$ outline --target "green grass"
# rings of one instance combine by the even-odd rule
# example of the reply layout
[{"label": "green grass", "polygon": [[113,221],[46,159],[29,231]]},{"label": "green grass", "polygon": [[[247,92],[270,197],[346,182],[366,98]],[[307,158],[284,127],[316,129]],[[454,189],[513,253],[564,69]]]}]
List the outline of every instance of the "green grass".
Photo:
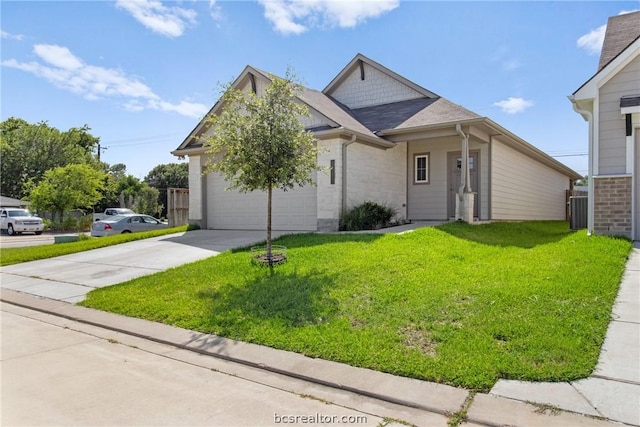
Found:
[{"label": "green grass", "polygon": [[485,391],[500,378],[546,381],[572,380],[588,376],[595,367],[621,277],[632,244],[627,240],[599,236],[587,237],[585,232],[569,232],[566,222],[527,222],[478,225],[452,223],[398,235],[347,234],[331,235],[314,234],[286,236],[277,240],[277,244],[287,246],[289,261],[269,274],[269,269],[252,266],[247,250],[235,251],[111,287],[93,290],[82,305],[186,328],[386,372]]},{"label": "green grass", "polygon": [[0,266],[4,266],[19,263],[55,257],[123,243],[180,232],[187,231],[187,226],[181,226],[168,229],[157,230],[146,232],[121,234],[117,235],[97,238],[91,237],[74,242],[44,245],[20,247],[8,248],[0,248]]}]

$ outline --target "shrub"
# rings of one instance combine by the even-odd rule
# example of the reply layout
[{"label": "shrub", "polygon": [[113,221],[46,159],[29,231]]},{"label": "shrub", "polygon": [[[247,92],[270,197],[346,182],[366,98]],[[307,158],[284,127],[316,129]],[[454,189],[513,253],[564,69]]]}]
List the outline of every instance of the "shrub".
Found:
[{"label": "shrub", "polygon": [[77,214],[69,213],[62,218],[55,218],[54,220],[44,219],[43,220],[46,230],[61,231],[86,231],[90,230],[92,222],[92,215],[84,215],[79,217]]},{"label": "shrub", "polygon": [[391,220],[396,213],[393,207],[381,205],[373,202],[367,201],[343,213],[340,226],[340,230],[346,231],[369,230],[379,229],[388,226]]}]

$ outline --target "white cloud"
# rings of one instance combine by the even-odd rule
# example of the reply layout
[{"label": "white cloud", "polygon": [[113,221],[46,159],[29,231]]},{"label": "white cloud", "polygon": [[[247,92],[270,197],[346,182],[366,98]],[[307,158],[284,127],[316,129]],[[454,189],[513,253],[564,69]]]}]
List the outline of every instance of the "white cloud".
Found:
[{"label": "white cloud", "polygon": [[332,0],[258,0],[265,10],[265,17],[272,22],[276,30],[284,34],[299,34],[305,32],[311,27],[329,27],[338,26],[342,28],[354,27],[368,19],[377,17],[394,9],[399,5],[399,0],[344,0],[340,1]]},{"label": "white cloud", "polygon": [[607,25],[605,24],[590,32],[580,37],[577,41],[577,46],[586,50],[590,55],[594,55],[600,53],[604,40]]},{"label": "white cloud", "polygon": [[46,62],[57,67],[68,70],[75,70],[83,66],[82,62],[70,52],[68,48],[55,45],[49,45],[39,44],[34,46],[34,53]]},{"label": "white cloud", "polygon": [[[605,36],[607,26],[606,24],[601,26],[578,38],[577,42],[577,46],[584,49],[591,55],[595,55],[600,53],[602,48]],[[626,11],[622,11],[618,14],[621,15],[636,12],[638,9],[634,10]]]},{"label": "white cloud", "polygon": [[494,103],[493,105],[501,108],[504,113],[511,114],[515,114],[520,113],[524,111],[535,104],[530,100],[526,100],[520,97],[516,98],[510,97],[505,100],[499,101]]},{"label": "white cloud", "polygon": [[209,8],[211,17],[215,20],[219,20],[222,19],[222,11],[220,7],[216,4],[216,0],[210,0],[209,3]]},{"label": "white cloud", "polygon": [[7,32],[3,30],[0,30],[0,32],[1,38],[6,39],[11,39],[20,41],[23,40],[24,36],[22,35],[15,35]]},{"label": "white cloud", "polygon": [[169,7],[165,6],[158,0],[116,0],[116,7],[123,9],[130,13],[133,17],[146,27],[157,33],[170,37],[177,37],[183,34],[187,26],[195,24],[197,15],[194,10],[177,7]]},{"label": "white cloud", "polygon": [[31,73],[50,82],[55,86],[79,95],[89,100],[97,100],[107,98],[125,98],[124,108],[130,111],[140,111],[146,109],[174,112],[185,116],[197,118],[202,117],[207,111],[206,105],[184,101],[174,104],[162,99],[145,84],[134,77],[129,76],[120,70],[101,67],[87,64],[73,54],[68,48],[56,45],[39,44],[34,46],[34,52],[43,62],[19,62],[14,59],[9,59],[2,62],[3,66],[17,69]]}]

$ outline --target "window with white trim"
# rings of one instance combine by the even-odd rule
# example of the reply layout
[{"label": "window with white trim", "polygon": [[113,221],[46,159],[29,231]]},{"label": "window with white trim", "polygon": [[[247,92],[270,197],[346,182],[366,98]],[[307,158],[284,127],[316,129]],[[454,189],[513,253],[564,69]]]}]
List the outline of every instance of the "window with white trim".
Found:
[{"label": "window with white trim", "polygon": [[416,154],[414,157],[414,184],[420,184],[429,183],[429,154]]}]

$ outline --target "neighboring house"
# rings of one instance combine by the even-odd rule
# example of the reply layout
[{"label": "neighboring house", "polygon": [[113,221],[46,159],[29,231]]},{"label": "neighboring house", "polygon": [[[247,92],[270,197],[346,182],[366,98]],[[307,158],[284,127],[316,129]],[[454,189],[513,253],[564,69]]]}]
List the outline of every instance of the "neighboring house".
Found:
[{"label": "neighboring house", "polygon": [[640,11],[609,18],[597,72],[570,97],[573,107],[589,124],[589,186],[588,231],[592,233],[624,235],[640,241]]},{"label": "neighboring house", "polygon": [[0,207],[3,207],[7,208],[12,207],[21,208],[25,208],[28,206],[28,202],[21,200],[5,196],[0,196]]},{"label": "neighboring house", "polygon": [[[317,185],[274,193],[274,230],[337,231],[342,211],[366,201],[372,201],[394,207],[397,218],[412,220],[565,220],[566,192],[580,175],[497,124],[441,97],[358,53],[322,92],[305,88],[299,95],[299,100],[308,106],[312,117],[303,119],[306,128],[314,133],[323,151],[318,157],[319,165],[332,171],[314,173]],[[172,154],[189,157],[190,221],[204,228],[223,229],[264,229],[266,225],[266,194],[225,191],[227,184],[218,173],[201,174],[208,158],[203,142],[211,130],[203,119]],[[261,93],[270,80],[270,75],[248,65],[233,83],[233,87]],[[208,114],[217,114],[222,106],[217,102]]]}]

